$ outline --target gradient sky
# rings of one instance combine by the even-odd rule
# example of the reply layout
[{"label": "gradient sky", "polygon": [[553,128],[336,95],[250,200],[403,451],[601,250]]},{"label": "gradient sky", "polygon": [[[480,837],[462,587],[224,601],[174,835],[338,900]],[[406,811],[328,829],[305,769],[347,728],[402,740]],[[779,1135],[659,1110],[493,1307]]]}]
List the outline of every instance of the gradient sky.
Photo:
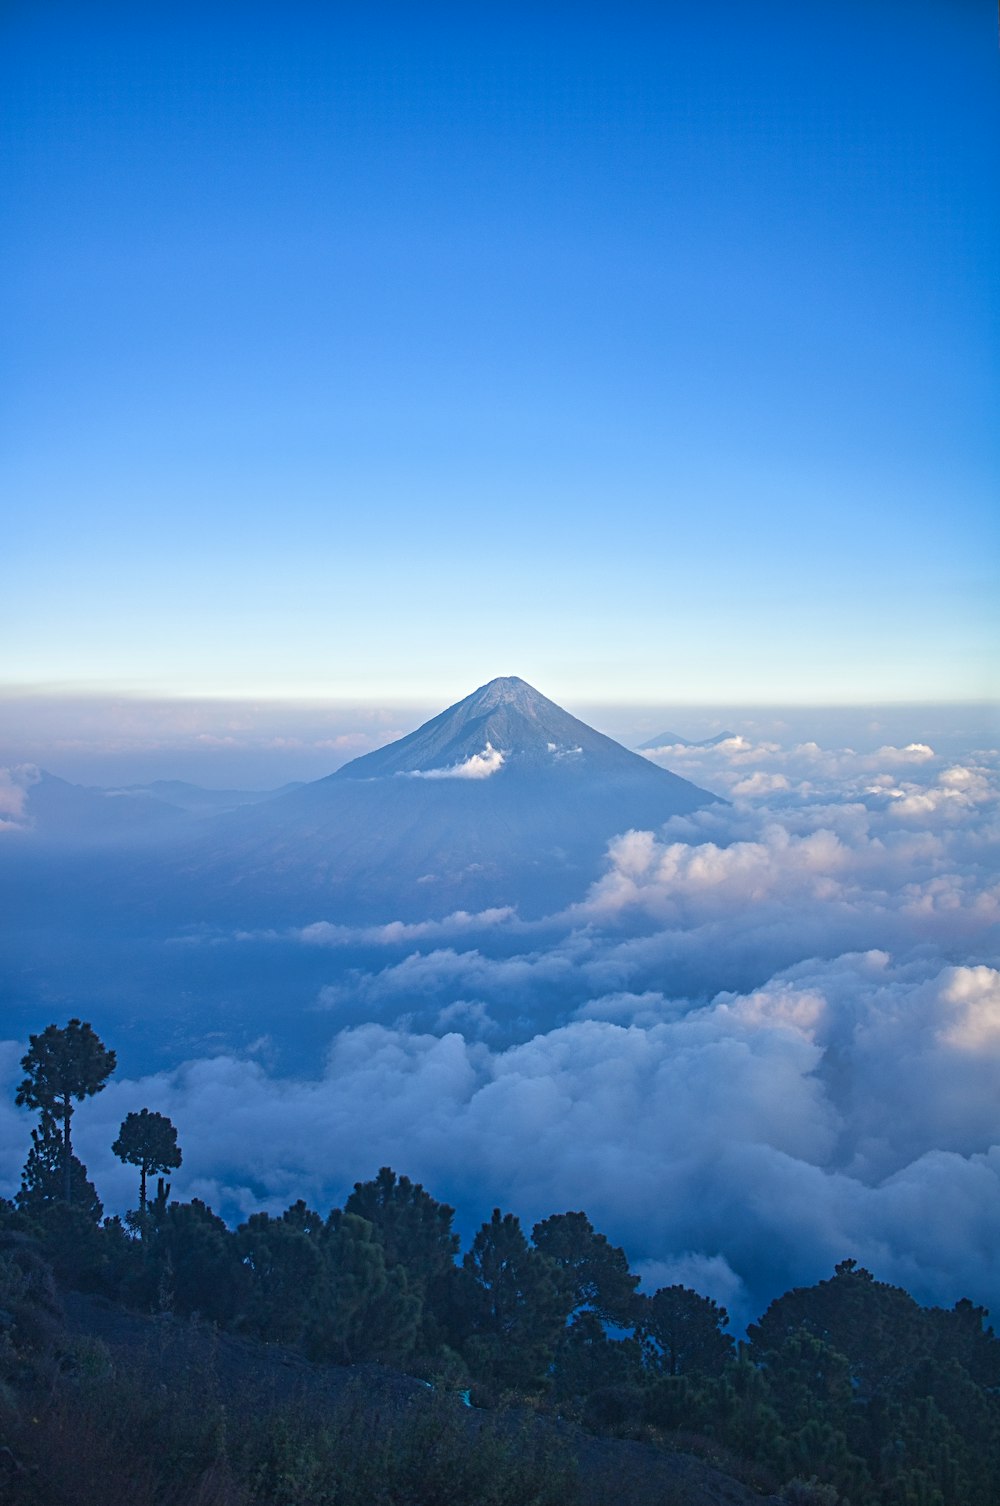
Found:
[{"label": "gradient sky", "polygon": [[495,674],[519,673],[557,699],[858,701],[989,697],[996,689],[1000,451],[1000,57],[993,0],[763,0],[757,4],[63,5],[38,0],[3,7],[3,240],[5,584],[0,612],[0,678],[12,686],[170,694],[454,698]]}]

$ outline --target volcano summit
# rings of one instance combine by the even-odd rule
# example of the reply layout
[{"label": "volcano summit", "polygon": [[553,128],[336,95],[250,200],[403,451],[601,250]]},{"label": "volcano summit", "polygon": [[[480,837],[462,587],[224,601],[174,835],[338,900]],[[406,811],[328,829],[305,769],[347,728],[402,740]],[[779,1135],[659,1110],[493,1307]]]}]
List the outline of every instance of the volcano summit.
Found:
[{"label": "volcano summit", "polygon": [[718,798],[632,752],[578,720],[517,677],[496,678],[399,741],[358,758],[327,777],[218,820],[196,857],[189,877],[208,883],[218,904],[249,919],[266,914],[272,919],[434,918],[456,910],[512,904],[527,916],[550,912],[581,896],[598,871],[608,839],[632,827],[656,828],[672,816],[688,813]]}]

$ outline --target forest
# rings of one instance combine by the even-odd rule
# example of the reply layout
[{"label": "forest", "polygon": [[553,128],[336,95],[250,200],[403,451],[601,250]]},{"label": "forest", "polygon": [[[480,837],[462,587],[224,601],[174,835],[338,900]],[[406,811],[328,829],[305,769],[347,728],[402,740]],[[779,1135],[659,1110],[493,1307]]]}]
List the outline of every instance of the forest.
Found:
[{"label": "forest", "polygon": [[[112,1150],[136,1172],[136,1209],[106,1218],[99,1196],[71,1145],[74,1105],[103,1088],[117,1062],[89,1025],[74,1020],[31,1037],[17,1102],[37,1113],[18,1196],[0,1204],[0,1483],[17,1506],[58,1506],[62,1500],[236,1506],[246,1503],[555,1503],[582,1500],[572,1438],[595,1436],[636,1441],[665,1452],[697,1456],[763,1496],[814,1506],[995,1506],[1000,1478],[1000,1346],[984,1309],[963,1298],[951,1309],[927,1308],[846,1257],[826,1280],[784,1293],[735,1341],[724,1307],[678,1284],[643,1293],[625,1255],[578,1210],[555,1212],[526,1231],[516,1214],[496,1208],[463,1252],[451,1207],[390,1167],[356,1185],[342,1206],[319,1212],[300,1199],[279,1216],[260,1211],[232,1229],[203,1201],[173,1201],[168,1177],[183,1162],[178,1130],[166,1117],[141,1106],[125,1118]],[[350,1367],[370,1390],[390,1376],[412,1378],[414,1405],[339,1403],[339,1410],[239,1407],[203,1375],[184,1379],[185,1406],[165,1364],[113,1362],[99,1340],[68,1333],[59,1313],[80,1295],[110,1311],[150,1315],[161,1325],[240,1339],[249,1369],[273,1348],[304,1366]],[[516,1431],[526,1419],[558,1419],[562,1434],[530,1435]],[[91,1467],[102,1477],[98,1495],[81,1483]]]}]

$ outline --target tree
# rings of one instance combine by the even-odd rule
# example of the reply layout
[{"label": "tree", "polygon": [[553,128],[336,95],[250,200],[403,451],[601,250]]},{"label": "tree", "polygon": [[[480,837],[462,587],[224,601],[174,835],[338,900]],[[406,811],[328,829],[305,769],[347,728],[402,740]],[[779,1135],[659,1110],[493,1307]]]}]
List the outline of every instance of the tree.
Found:
[{"label": "tree", "polygon": [[727,1311],[711,1300],[679,1284],[659,1289],[652,1297],[638,1296],[638,1329],[642,1339],[647,1362],[653,1371],[672,1377],[697,1373],[711,1375],[720,1374],[733,1353],[733,1340],[722,1331],[729,1321]]},{"label": "tree", "polygon": [[268,1342],[300,1344],[322,1301],[329,1283],[324,1270],[324,1249],[319,1236],[285,1217],[274,1218],[264,1212],[252,1215],[237,1231],[237,1245],[243,1265],[251,1276],[251,1287],[244,1316],[245,1326]]},{"label": "tree", "polygon": [[165,1205],[151,1232],[146,1273],[147,1297],[183,1314],[200,1313],[205,1319],[222,1324],[231,1323],[244,1307],[251,1276],[242,1262],[238,1238],[206,1204],[195,1198],[190,1202]]},{"label": "tree", "polygon": [[49,1126],[61,1123],[62,1148],[63,1198],[69,1204],[73,1199],[71,1124],[74,1098],[80,1101],[101,1091],[116,1065],[116,1052],[105,1047],[89,1024],[72,1018],[64,1029],[51,1024],[42,1034],[29,1036],[29,1049],[20,1063],[27,1075],[18,1088],[16,1104],[41,1111],[41,1132],[47,1135]]},{"label": "tree", "polygon": [[79,1158],[71,1154],[69,1161],[71,1185],[71,1197],[68,1201],[65,1194],[65,1150],[63,1140],[55,1120],[48,1116],[43,1116],[40,1123],[31,1133],[32,1144],[22,1174],[22,1185],[17,1197],[18,1206],[29,1214],[37,1215],[55,1203],[64,1204],[69,1201],[95,1224],[100,1222],[103,1212],[103,1205]]},{"label": "tree", "polygon": [[769,1352],[779,1350],[784,1340],[802,1328],[846,1357],[849,1364],[856,1399],[866,1400],[880,1394],[895,1396],[909,1393],[932,1344],[926,1314],[905,1290],[879,1281],[854,1260],[845,1260],[836,1265],[834,1277],[806,1288],[794,1288],[772,1302],[762,1317],[747,1329],[753,1360],[767,1365]]},{"label": "tree", "polygon": [[541,1390],[547,1382],[553,1356],[573,1303],[572,1285],[556,1262],[528,1245],[517,1217],[494,1209],[491,1221],[482,1226],[462,1263],[467,1293],[469,1335],[464,1346],[465,1357],[481,1379],[497,1389]]},{"label": "tree", "polygon": [[414,1348],[421,1314],[420,1296],[410,1290],[403,1266],[387,1267],[384,1252],[373,1225],[361,1216],[333,1209],[320,1235],[326,1261],[326,1280],[316,1299],[304,1345],[311,1358],[342,1364],[354,1364],[372,1361],[402,1366]]},{"label": "tree", "polygon": [[555,1214],[534,1226],[533,1245],[562,1268],[574,1291],[574,1310],[592,1309],[605,1321],[624,1327],[631,1324],[634,1293],[640,1279],[631,1274],[624,1251],[612,1245],[604,1235],[597,1233],[583,1211]]},{"label": "tree", "polygon": [[145,1215],[147,1201],[147,1175],[162,1174],[180,1166],[182,1157],[177,1141],[177,1131],[169,1118],[157,1112],[144,1108],[138,1112],[130,1112],[121,1125],[119,1135],[112,1147],[113,1153],[125,1163],[140,1167],[140,1214]]},{"label": "tree", "polygon": [[389,1167],[382,1167],[374,1180],[356,1184],[345,1205],[345,1212],[365,1218],[375,1227],[385,1253],[387,1266],[403,1265],[411,1279],[424,1286],[443,1271],[452,1267],[459,1248],[459,1239],[451,1227],[454,1209],[432,1198],[419,1183],[414,1185],[407,1176],[398,1176]]},{"label": "tree", "polygon": [[409,1291],[421,1300],[421,1319],[418,1343],[427,1356],[439,1349],[451,1316],[457,1272],[455,1262],[460,1240],[451,1227],[454,1209],[433,1199],[421,1186],[383,1166],[374,1180],[357,1184],[345,1205],[345,1213],[363,1217],[373,1226],[384,1253],[386,1267],[390,1270],[400,1266],[405,1272]]}]

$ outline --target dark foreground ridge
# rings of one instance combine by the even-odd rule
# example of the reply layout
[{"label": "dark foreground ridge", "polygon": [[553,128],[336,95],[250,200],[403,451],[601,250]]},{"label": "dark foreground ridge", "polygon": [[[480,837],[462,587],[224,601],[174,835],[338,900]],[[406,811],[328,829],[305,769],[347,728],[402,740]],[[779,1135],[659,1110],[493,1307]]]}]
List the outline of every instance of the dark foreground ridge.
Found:
[{"label": "dark foreground ridge", "polygon": [[[261,1472],[274,1473],[274,1434],[295,1436],[300,1470],[321,1433],[347,1456],[338,1462],[339,1501],[353,1503],[356,1487],[365,1506],[387,1499],[524,1506],[619,1506],[626,1488],[629,1506],[766,1506],[770,1500],[702,1459],[631,1440],[595,1436],[569,1421],[517,1404],[491,1411],[468,1405],[463,1392],[450,1391],[376,1363],[343,1366],[310,1363],[291,1347],[221,1333],[201,1320],[131,1312],[102,1298],[66,1292],[64,1298],[66,1348],[142,1392],[148,1388],[172,1405],[178,1418],[200,1416],[200,1440],[217,1417],[268,1440]],[[73,1471],[66,1501],[83,1506],[78,1471]],[[229,1465],[231,1500],[237,1502],[235,1471]],[[349,1476],[365,1460],[357,1486]],[[290,1459],[282,1466],[290,1474],[297,1465]],[[64,1506],[51,1496],[45,1506]],[[110,1497],[94,1496],[104,1506]]]},{"label": "dark foreground ridge", "polygon": [[459,1263],[451,1209],[387,1167],[324,1217],[298,1201],[279,1218],[258,1212],[233,1231],[202,1202],[172,1203],[164,1185],[145,1210],[105,1222],[83,1166],[77,1168],[75,1202],[62,1200],[55,1175],[36,1175],[14,1205],[0,1202],[0,1497],[6,1506],[619,1506],[994,1506],[1000,1443],[1000,1344],[973,1303],[929,1310],[847,1259],[830,1279],[777,1297],[738,1347],[725,1332],[728,1315],[710,1299],[677,1285],[641,1295],[625,1257],[578,1212],[551,1214],[526,1235],[516,1216],[495,1210]]}]

